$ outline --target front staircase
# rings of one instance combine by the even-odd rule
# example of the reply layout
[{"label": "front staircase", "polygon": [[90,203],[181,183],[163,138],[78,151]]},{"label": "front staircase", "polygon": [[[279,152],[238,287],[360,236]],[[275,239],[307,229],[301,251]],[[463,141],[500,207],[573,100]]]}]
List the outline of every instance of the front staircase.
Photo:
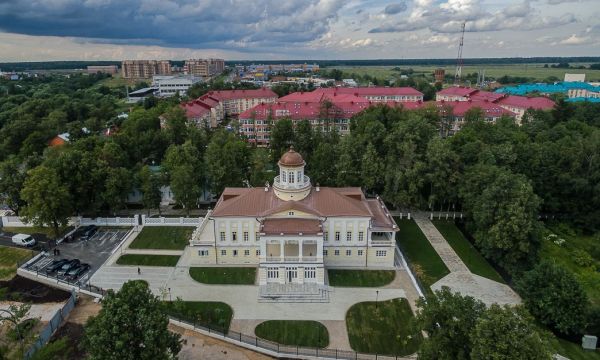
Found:
[{"label": "front staircase", "polygon": [[298,284],[290,283],[283,284],[275,283],[268,283],[265,285],[260,285],[259,294],[258,302],[301,303],[325,303],[329,302],[329,292],[334,290],[326,285],[322,285],[311,283]]}]

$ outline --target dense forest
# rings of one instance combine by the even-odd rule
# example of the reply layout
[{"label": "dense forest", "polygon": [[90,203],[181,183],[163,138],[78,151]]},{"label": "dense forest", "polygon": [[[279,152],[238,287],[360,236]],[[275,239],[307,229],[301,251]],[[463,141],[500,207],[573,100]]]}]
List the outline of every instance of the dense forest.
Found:
[{"label": "dense forest", "polygon": [[[217,196],[228,186],[261,186],[274,178],[277,158],[292,145],[304,156],[312,182],[324,186],[361,186],[371,197],[378,193],[391,208],[447,210],[460,210],[467,214],[466,227],[482,254],[511,277],[521,278],[523,273],[538,267],[543,225],[537,217],[550,216],[571,224],[579,231],[590,234],[600,230],[600,104],[559,102],[551,112],[527,111],[520,127],[510,118],[502,118],[495,124],[486,123],[480,110],[475,109],[466,114],[466,124],[460,132],[450,137],[439,136],[447,121],[433,107],[412,111],[380,105],[369,108],[351,119],[351,135],[341,137],[336,132],[315,130],[308,121],[279,120],[272,127],[271,148],[257,148],[249,145],[237,134],[235,120],[226,127],[213,129],[188,126],[177,99],[160,100],[152,98],[127,108],[121,100],[122,90],[103,86],[104,75],[59,77],[24,80],[0,95],[0,201],[20,215],[37,223],[59,227],[73,214],[97,215],[113,213],[127,206],[126,199],[134,187],[143,193],[143,207],[157,209],[160,202],[159,186],[170,185],[178,204],[188,210],[197,206],[201,194],[208,189]],[[569,320],[547,324],[560,334],[579,334],[586,325],[580,317],[571,316]],[[519,281],[525,294],[537,277],[557,271],[543,267]],[[48,147],[48,140],[63,132],[70,133],[70,142],[64,146]],[[128,110],[128,118],[116,117],[122,110]],[[198,87],[198,95],[209,89]],[[573,301],[586,304],[585,297]],[[160,116],[166,121],[162,130]]]},{"label": "dense forest", "polygon": [[[389,66],[412,65],[456,65],[456,59],[452,58],[444,59],[385,59],[363,60],[309,60],[305,59],[293,60],[230,60],[226,61],[226,65],[230,66],[238,64],[244,65],[257,64],[283,64],[316,63],[323,67],[348,66]],[[7,71],[45,70],[52,69],[84,69],[90,65],[120,65],[121,61],[49,61],[47,62],[8,62],[0,63],[0,70]],[[466,65],[491,64],[502,64],[563,63],[575,62],[592,63],[596,63],[600,62],[600,57],[532,57],[528,58],[515,57],[511,58],[465,58],[462,62]],[[171,64],[179,66],[183,66],[183,61],[179,60],[174,60]]]}]

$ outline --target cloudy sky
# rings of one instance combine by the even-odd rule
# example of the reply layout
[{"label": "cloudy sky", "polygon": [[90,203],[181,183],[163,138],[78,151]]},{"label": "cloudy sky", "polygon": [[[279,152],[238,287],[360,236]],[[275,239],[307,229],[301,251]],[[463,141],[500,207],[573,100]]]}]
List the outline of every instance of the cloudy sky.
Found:
[{"label": "cloudy sky", "polygon": [[455,58],[461,23],[466,20],[464,57],[569,56],[600,55],[600,0],[398,0],[394,1],[372,0],[0,0],[0,61],[87,60],[120,60],[126,58],[180,59],[214,56],[232,59],[343,59],[412,58]]}]

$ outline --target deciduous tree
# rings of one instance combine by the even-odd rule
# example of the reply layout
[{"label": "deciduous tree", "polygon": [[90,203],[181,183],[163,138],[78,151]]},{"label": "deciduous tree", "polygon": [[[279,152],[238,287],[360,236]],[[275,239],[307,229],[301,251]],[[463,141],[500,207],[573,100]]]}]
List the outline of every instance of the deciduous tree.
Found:
[{"label": "deciduous tree", "polygon": [[90,319],[86,325],[83,344],[88,351],[90,360],[111,360],[115,359],[132,360],[150,360],[175,359],[181,348],[180,335],[168,331],[168,318],[159,299],[151,293],[146,282],[140,281],[127,281],[117,293],[110,290],[103,300],[103,306],[98,315]]}]

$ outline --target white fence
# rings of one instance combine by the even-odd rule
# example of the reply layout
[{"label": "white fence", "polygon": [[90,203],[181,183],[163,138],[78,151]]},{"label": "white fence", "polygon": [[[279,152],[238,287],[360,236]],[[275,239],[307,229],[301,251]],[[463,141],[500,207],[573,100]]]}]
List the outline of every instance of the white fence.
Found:
[{"label": "white fence", "polygon": [[[183,217],[178,217],[174,218],[168,217],[146,217],[146,215],[135,215],[132,217],[101,217],[95,218],[77,217],[73,217],[69,220],[68,224],[72,226],[84,226],[88,225],[105,226],[134,226],[138,225],[151,226],[197,226],[201,225],[204,219],[203,217],[195,217],[191,218]],[[35,225],[25,222],[24,220],[16,216],[1,216],[1,223],[3,227],[31,227]]]}]

